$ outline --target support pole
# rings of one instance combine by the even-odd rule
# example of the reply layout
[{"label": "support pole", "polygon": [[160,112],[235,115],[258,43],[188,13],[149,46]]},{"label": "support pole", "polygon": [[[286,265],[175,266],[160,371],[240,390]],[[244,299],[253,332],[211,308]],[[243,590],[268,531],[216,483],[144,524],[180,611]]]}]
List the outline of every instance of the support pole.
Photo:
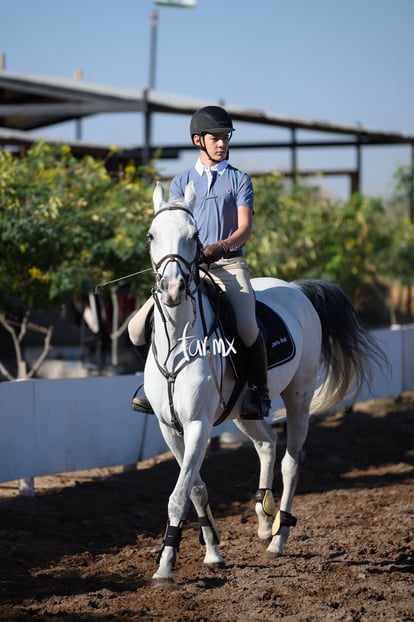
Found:
[{"label": "support pole", "polygon": [[[80,119],[75,119],[75,138],[78,142],[82,140],[82,120]],[[74,71],[74,78],[77,80],[82,80],[83,78],[83,73],[82,69],[79,68]]]},{"label": "support pole", "polygon": [[143,165],[147,166],[150,160],[152,136],[152,125],[151,114],[152,116],[151,106],[148,100],[148,95],[151,90],[155,88],[156,80],[156,67],[157,45],[158,24],[159,18],[159,12],[155,9],[151,10],[150,45],[149,68],[148,87],[145,91],[144,96],[144,142]]},{"label": "support pole", "polygon": [[356,184],[356,192],[360,193],[361,191],[360,184],[362,177],[361,178],[362,162],[362,161],[361,138],[359,134],[357,138],[356,149],[356,171],[357,175]]},{"label": "support pole", "polygon": [[409,200],[409,214],[410,222],[414,224],[414,144],[412,144],[411,147],[411,177],[410,175],[411,182],[409,188],[410,195]]},{"label": "support pole", "polygon": [[297,182],[298,175],[297,172],[297,151],[296,132],[295,128],[291,128],[291,163],[292,177],[295,185]]}]

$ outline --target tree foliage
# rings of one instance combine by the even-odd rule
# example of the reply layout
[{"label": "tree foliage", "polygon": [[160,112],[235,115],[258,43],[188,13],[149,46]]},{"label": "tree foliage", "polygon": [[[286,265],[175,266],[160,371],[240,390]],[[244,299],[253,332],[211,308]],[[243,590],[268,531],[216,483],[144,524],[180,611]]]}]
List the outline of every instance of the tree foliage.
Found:
[{"label": "tree foliage", "polygon": [[8,152],[0,152],[0,235],[2,260],[0,266],[0,302],[8,295],[16,296],[24,307],[39,309],[70,299],[74,293],[90,293],[99,282],[114,278],[148,265],[148,257],[144,242],[150,219],[151,205],[151,188],[143,183],[134,166],[126,167],[123,177],[115,181],[109,176],[104,164],[88,156],[80,160],[73,157],[68,147],[54,147],[39,142],[32,147],[25,158],[16,159]]},{"label": "tree foliage", "polygon": [[381,199],[364,197],[356,194],[346,201],[335,200],[323,193],[321,188],[299,183],[288,191],[280,174],[255,180],[255,209],[253,241],[248,244],[248,260],[253,277],[264,274],[281,278],[289,281],[300,278],[322,278],[340,284],[355,301],[362,285],[382,279],[388,281],[397,279],[412,283],[413,277],[414,240],[412,224],[395,212],[392,205]]},{"label": "tree foliage", "polygon": [[[104,163],[87,156],[80,160],[75,158],[67,146],[58,147],[38,142],[30,149],[25,157],[17,158],[8,152],[0,152],[0,238],[1,250],[0,273],[0,309],[3,327],[16,331],[11,322],[6,326],[7,314],[19,308],[21,317],[27,321],[30,310],[41,310],[67,303],[75,296],[92,292],[97,284],[150,267],[148,253],[145,245],[146,235],[152,216],[152,186],[146,181],[154,171],[148,169],[145,175],[133,165],[126,166],[121,176],[109,176]],[[144,274],[141,278],[131,282],[132,290],[139,296],[147,295],[151,278],[150,274]],[[21,344],[16,332],[12,336],[15,349]],[[16,352],[17,359],[21,358],[21,352]]]},{"label": "tree foliage", "polygon": [[[0,321],[4,326],[9,312],[18,304],[23,328],[28,328],[30,309],[40,310],[66,303],[76,296],[92,292],[97,284],[149,268],[149,259],[145,241],[153,214],[152,195],[156,171],[152,168],[138,169],[132,164],[116,175],[109,174],[104,163],[88,156],[77,160],[68,148],[36,143],[22,159],[0,151]],[[322,278],[340,284],[355,301],[362,285],[382,279],[387,282],[397,279],[408,286],[412,286],[414,259],[414,226],[408,215],[406,199],[408,190],[412,192],[412,170],[397,169],[395,195],[388,201],[355,195],[345,201],[338,201],[328,196],[318,187],[303,183],[287,186],[280,174],[254,179],[255,193],[254,233],[246,248],[251,276],[274,276],[290,281],[301,278]],[[153,278],[150,271],[129,282],[132,291],[142,300],[146,298]],[[24,331],[11,336],[18,348]],[[5,330],[15,330],[10,322]],[[50,343],[50,330],[46,336]],[[114,296],[113,288],[108,294]]]}]

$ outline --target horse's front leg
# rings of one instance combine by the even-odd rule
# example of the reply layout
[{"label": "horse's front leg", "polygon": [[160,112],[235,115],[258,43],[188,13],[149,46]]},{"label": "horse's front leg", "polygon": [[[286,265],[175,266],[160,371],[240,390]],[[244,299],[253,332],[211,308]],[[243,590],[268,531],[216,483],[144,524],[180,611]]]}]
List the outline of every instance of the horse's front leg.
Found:
[{"label": "horse's front leg", "polygon": [[[181,540],[182,526],[188,512],[191,501],[191,492],[198,476],[205,454],[211,429],[210,423],[197,420],[191,422],[184,427],[184,440],[178,443],[181,447],[183,442],[184,451],[181,459],[179,455],[180,473],[176,485],[169,499],[168,508],[168,522],[162,548],[158,557],[159,567],[153,576],[153,580],[161,580],[174,581],[173,569]],[[177,440],[173,440],[177,434],[162,425],[164,437],[177,458]]]},{"label": "horse's front leg", "polygon": [[212,514],[208,500],[208,495],[206,487],[203,481],[199,479],[199,483],[193,486],[191,493],[191,498],[199,520],[200,526],[200,541],[206,548],[205,555],[203,563],[212,568],[225,568],[225,561],[220,552],[218,546],[220,542],[220,533]]}]

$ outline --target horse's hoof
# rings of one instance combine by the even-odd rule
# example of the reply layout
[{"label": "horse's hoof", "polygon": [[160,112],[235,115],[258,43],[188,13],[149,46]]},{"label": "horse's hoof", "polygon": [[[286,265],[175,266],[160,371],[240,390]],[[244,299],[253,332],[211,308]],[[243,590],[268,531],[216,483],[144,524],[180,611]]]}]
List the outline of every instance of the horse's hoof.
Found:
[{"label": "horse's hoof", "polygon": [[215,569],[220,569],[225,568],[225,561],[218,561],[216,562],[210,562],[205,564],[210,568]]},{"label": "horse's hoof", "polygon": [[259,540],[261,545],[264,550],[266,550],[270,543],[272,539],[272,537],[267,537],[269,538],[261,539]]},{"label": "horse's hoof", "polygon": [[283,556],[283,553],[266,550],[264,554],[265,559],[269,560],[273,560],[275,559]]},{"label": "horse's hoof", "polygon": [[162,579],[158,577],[152,577],[152,583],[153,587],[155,587],[163,585],[174,585],[175,581],[175,579],[168,579],[167,577],[164,579]]},{"label": "horse's hoof", "polygon": [[153,576],[152,579],[152,585],[155,586],[160,585],[158,586],[165,585],[171,585],[175,583],[175,580],[172,576],[171,578],[167,577],[159,577]]}]

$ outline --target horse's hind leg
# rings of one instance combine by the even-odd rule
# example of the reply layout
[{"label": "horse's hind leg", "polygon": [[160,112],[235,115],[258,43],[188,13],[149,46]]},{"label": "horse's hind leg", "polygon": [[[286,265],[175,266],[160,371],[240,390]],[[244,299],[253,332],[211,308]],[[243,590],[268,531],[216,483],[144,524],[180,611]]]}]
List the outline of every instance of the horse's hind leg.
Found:
[{"label": "horse's hind leg", "polygon": [[313,391],[305,389],[300,390],[293,382],[283,394],[283,399],[286,407],[287,419],[287,444],[286,451],[281,464],[283,488],[280,504],[280,510],[276,515],[272,527],[272,539],[266,551],[267,556],[276,556],[283,555],[285,545],[290,533],[290,527],[296,525],[296,519],[292,516],[291,511],[299,475],[300,467],[303,461],[303,447],[307,436],[309,421],[309,410]]},{"label": "horse's hind leg", "polygon": [[259,458],[260,469],[258,489],[256,495],[256,502],[255,509],[258,520],[258,536],[261,541],[268,545],[272,535],[272,524],[276,509],[272,490],[276,452],[277,433],[265,421],[243,420],[235,420],[235,423],[239,429],[251,439]]},{"label": "horse's hind leg", "polygon": [[220,542],[220,533],[216,525],[209,505],[207,489],[203,481],[199,477],[198,480],[191,490],[191,499],[198,517],[200,525],[200,542],[205,545],[206,549],[204,563],[210,567],[215,568],[223,568],[226,562],[219,552],[218,545]]}]

